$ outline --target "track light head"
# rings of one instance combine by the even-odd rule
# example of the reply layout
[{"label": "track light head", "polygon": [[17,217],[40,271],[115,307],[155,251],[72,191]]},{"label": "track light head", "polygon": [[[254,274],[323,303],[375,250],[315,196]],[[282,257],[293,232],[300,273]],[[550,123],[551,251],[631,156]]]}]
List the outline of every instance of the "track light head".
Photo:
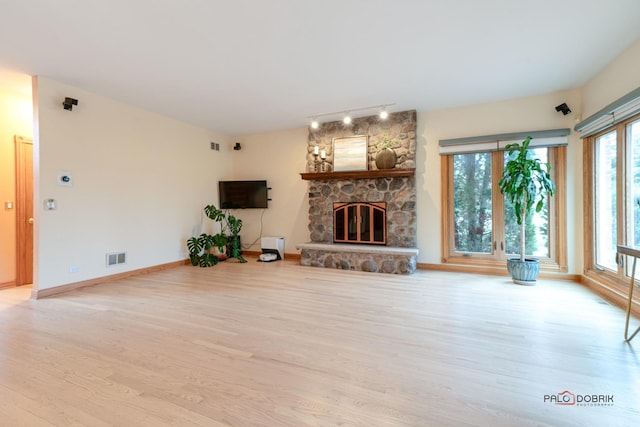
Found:
[{"label": "track light head", "polygon": [[242,148],[240,143],[238,142],[236,142],[233,148],[236,151],[242,150],[240,149]]},{"label": "track light head", "polygon": [[306,118],[310,120],[310,128],[313,130],[319,129],[320,125],[318,118],[322,117],[342,115],[342,120],[345,126],[351,126],[353,119],[350,113],[376,109],[377,110],[380,120],[385,120],[389,117],[389,113],[386,107],[397,105],[394,103],[388,103],[386,104],[379,104],[371,106],[358,108],[350,108],[346,110],[341,110],[333,112],[320,114],[315,114]]}]

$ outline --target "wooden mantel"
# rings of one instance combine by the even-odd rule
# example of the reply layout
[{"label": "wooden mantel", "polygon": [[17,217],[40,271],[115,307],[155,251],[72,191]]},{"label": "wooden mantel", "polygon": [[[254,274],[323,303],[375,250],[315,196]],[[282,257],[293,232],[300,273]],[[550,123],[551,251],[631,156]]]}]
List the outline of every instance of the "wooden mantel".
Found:
[{"label": "wooden mantel", "polygon": [[368,170],[366,171],[351,171],[329,172],[323,172],[315,173],[317,172],[300,173],[303,180],[327,180],[350,179],[368,179],[402,177],[410,177],[415,175],[415,168],[407,168],[405,169]]}]

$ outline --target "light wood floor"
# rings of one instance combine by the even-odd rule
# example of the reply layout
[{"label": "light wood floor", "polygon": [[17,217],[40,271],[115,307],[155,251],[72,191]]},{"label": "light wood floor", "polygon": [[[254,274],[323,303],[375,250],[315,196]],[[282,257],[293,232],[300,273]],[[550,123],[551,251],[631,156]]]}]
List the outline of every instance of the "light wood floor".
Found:
[{"label": "light wood floor", "polygon": [[[419,271],[410,277],[301,267],[292,262],[259,263],[252,260],[246,264],[224,263],[209,269],[185,266],[84,289],[40,300],[28,300],[28,288],[0,291],[0,426],[168,426],[535,426],[632,426],[640,424],[640,338],[628,345],[622,338],[624,313],[576,283],[541,280],[535,288],[513,285],[508,278]],[[544,397],[567,390],[578,395],[613,395],[613,406],[561,406],[544,402]]]}]

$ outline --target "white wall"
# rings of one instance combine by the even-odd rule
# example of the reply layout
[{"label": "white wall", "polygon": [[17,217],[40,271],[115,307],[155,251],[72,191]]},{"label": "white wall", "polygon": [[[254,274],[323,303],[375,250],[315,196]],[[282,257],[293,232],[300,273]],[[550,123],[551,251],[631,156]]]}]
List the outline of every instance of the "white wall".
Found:
[{"label": "white wall", "polygon": [[[308,132],[307,127],[283,131],[233,138],[233,142],[241,142],[242,149],[233,153],[233,169],[229,179],[266,179],[268,184],[272,189],[269,194],[272,199],[262,218],[263,229],[262,236],[276,236],[285,238],[285,253],[296,253],[295,244],[309,241],[308,222],[308,182],[301,179],[299,173],[306,171],[306,156]],[[262,210],[254,209],[232,211],[243,220],[243,229],[241,235],[243,247],[259,238]],[[250,249],[260,251],[259,239]]]},{"label": "white wall", "polygon": [[[36,120],[35,150],[39,153],[39,177],[36,182],[36,246],[39,256],[36,272],[36,285],[39,290],[61,285],[180,260],[187,258],[185,239],[199,233],[203,206],[217,199],[217,180],[230,174],[231,152],[223,150],[219,152],[210,150],[210,140],[229,145],[228,137],[120,103],[40,76],[35,84]],[[110,268],[105,267],[105,253],[115,251],[127,251],[128,264]],[[62,187],[57,184],[58,172],[65,170],[73,175],[73,187]],[[63,110],[61,103],[65,96],[76,98],[80,102],[71,112]],[[55,211],[44,211],[43,199],[54,198],[59,206]],[[70,267],[77,267],[80,271],[70,274]]]},{"label": "white wall", "polygon": [[[0,89],[0,285],[14,282],[16,278],[16,237],[15,196],[15,149],[14,136],[32,137],[33,133],[32,124],[32,103],[30,94],[21,93]],[[14,209],[6,209],[4,204],[9,201],[14,203]]]},{"label": "white wall", "polygon": [[640,65],[640,40],[638,40],[616,58],[584,86],[582,93],[583,99],[582,118],[585,119],[619,98],[625,95],[640,86],[640,72],[638,72]]}]

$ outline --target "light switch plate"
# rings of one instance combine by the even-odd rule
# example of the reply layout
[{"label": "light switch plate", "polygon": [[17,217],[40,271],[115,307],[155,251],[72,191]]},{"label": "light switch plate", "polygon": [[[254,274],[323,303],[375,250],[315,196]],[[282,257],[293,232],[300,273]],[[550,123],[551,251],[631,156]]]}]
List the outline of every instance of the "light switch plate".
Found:
[{"label": "light switch plate", "polygon": [[57,203],[55,199],[45,199],[44,204],[44,209],[47,210],[55,210],[57,207]]}]

